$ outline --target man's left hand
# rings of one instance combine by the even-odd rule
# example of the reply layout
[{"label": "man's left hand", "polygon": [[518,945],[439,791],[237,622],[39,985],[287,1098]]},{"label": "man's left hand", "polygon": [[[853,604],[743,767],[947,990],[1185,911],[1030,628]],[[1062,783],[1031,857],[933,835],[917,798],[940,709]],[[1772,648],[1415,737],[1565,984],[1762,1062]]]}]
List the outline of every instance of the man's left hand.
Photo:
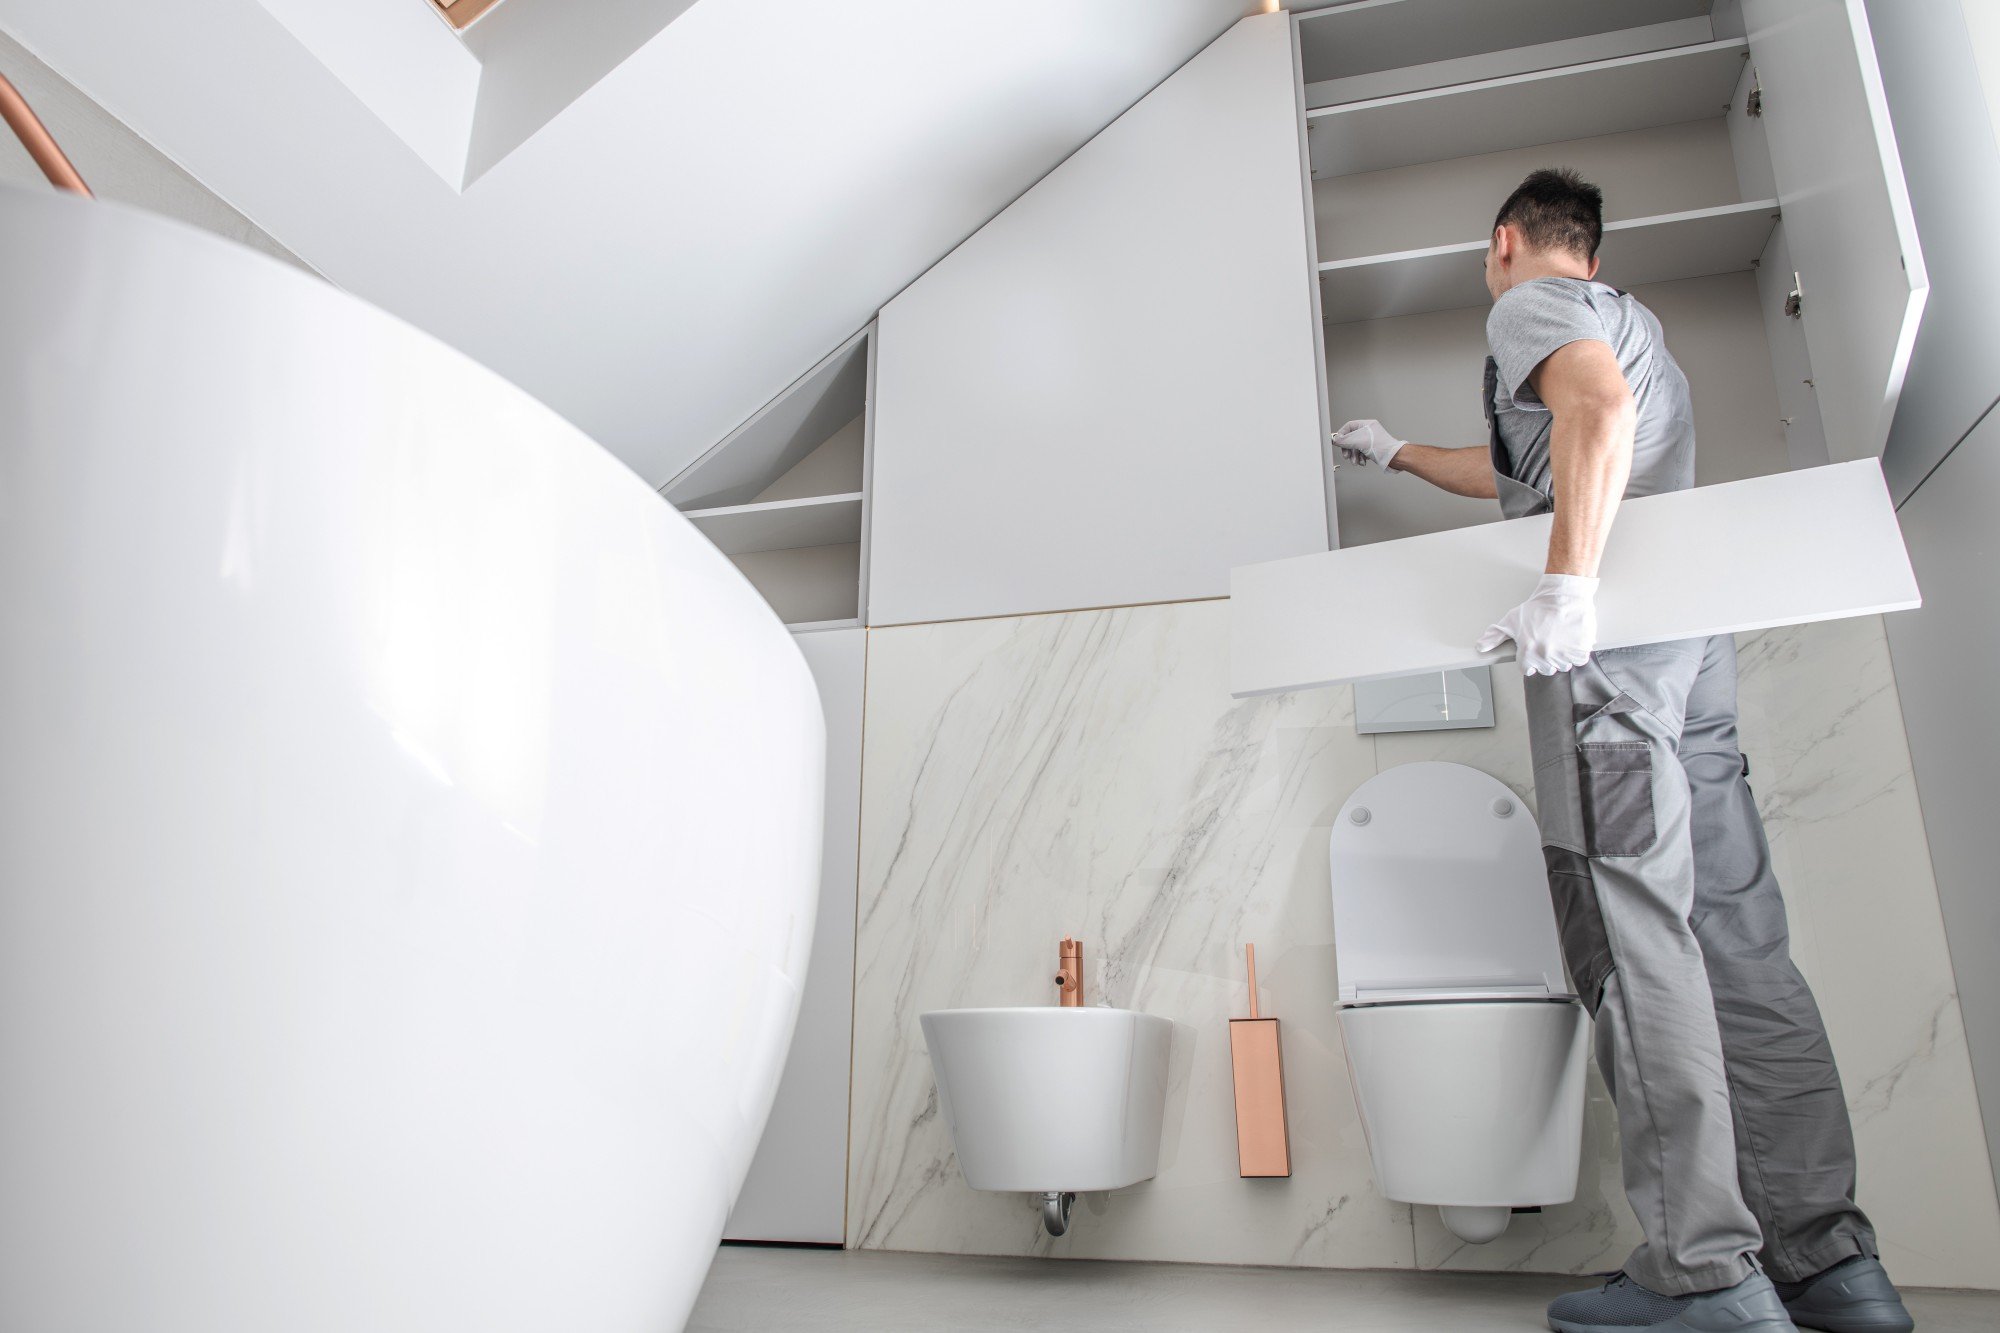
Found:
[{"label": "man's left hand", "polygon": [[1524,675],[1553,674],[1575,668],[1588,660],[1596,645],[1597,631],[1594,596],[1599,580],[1594,577],[1544,573],[1528,599],[1502,617],[1483,634],[1476,646],[1479,652],[1491,651],[1510,639],[1516,644],[1518,661]]}]

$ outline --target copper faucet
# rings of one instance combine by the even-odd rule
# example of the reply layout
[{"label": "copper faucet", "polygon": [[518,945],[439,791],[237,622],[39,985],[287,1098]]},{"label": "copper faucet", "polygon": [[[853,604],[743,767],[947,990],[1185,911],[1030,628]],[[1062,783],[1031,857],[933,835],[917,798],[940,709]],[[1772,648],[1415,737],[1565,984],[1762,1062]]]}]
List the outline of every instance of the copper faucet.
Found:
[{"label": "copper faucet", "polygon": [[25,100],[4,76],[0,76],[0,119],[11,129],[51,184],[58,188],[90,198],[90,190]]},{"label": "copper faucet", "polygon": [[1082,1003],[1082,946],[1080,942],[1065,935],[1059,946],[1059,970],[1055,979],[1059,993],[1059,1006],[1064,1007],[1080,1007]]}]

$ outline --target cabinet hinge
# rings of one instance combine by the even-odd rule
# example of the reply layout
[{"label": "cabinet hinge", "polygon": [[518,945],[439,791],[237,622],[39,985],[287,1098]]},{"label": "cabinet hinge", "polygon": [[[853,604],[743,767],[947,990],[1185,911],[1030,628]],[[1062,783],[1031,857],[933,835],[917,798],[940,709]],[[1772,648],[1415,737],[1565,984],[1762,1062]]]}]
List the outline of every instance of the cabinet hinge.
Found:
[{"label": "cabinet hinge", "polygon": [[1802,283],[1799,273],[1795,271],[1793,288],[1785,299],[1783,311],[1786,316],[1792,318],[1800,318],[1802,310]]},{"label": "cabinet hinge", "polygon": [[1753,81],[1753,85],[1746,95],[1745,114],[1751,118],[1760,118],[1763,113],[1763,100],[1760,83]]}]

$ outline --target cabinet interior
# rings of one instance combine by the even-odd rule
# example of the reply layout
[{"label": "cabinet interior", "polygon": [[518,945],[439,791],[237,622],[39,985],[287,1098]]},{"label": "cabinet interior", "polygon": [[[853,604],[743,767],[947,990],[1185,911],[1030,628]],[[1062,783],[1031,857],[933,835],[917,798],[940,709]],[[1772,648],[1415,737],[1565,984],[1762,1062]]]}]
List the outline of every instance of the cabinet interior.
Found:
[{"label": "cabinet interior", "polygon": [[873,325],[851,338],[663,487],[661,492],[729,557],[788,625],[798,629],[860,624],[865,614],[867,503],[871,440],[869,406],[873,376]]},{"label": "cabinet interior", "polygon": [[[1498,203],[1533,168],[1572,166],[1605,192],[1601,280],[1631,291],[1657,313],[1694,390],[1700,485],[1826,462],[1801,329],[1781,312],[1791,279],[1768,145],[1749,96],[1756,83],[1751,51],[1728,7],[1692,0],[1580,5],[1564,0],[1370,0],[1298,16],[1300,71],[1322,315],[1330,426],[1368,415],[1406,438],[1444,446],[1485,443],[1479,388],[1489,299],[1482,276],[1486,241]],[[1373,469],[1342,466],[1335,491],[1341,544],[1350,546],[1498,519],[1492,502],[1467,500]]]}]

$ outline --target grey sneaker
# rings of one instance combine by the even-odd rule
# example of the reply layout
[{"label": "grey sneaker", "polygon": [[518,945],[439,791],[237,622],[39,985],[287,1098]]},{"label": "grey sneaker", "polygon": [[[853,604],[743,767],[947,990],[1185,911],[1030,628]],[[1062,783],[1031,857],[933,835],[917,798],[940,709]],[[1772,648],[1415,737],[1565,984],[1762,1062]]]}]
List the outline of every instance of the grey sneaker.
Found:
[{"label": "grey sneaker", "polygon": [[1770,1280],[1759,1271],[1733,1287],[1686,1296],[1666,1296],[1644,1288],[1623,1273],[1616,1274],[1598,1290],[1565,1294],[1548,1306],[1548,1323],[1554,1333],[1629,1333],[1641,1329],[1664,1333],[1794,1333],[1795,1327]]},{"label": "grey sneaker", "polygon": [[1834,1333],[1908,1333],[1916,1327],[1897,1290],[1877,1258],[1857,1255],[1802,1281],[1773,1283],[1797,1327]]}]

